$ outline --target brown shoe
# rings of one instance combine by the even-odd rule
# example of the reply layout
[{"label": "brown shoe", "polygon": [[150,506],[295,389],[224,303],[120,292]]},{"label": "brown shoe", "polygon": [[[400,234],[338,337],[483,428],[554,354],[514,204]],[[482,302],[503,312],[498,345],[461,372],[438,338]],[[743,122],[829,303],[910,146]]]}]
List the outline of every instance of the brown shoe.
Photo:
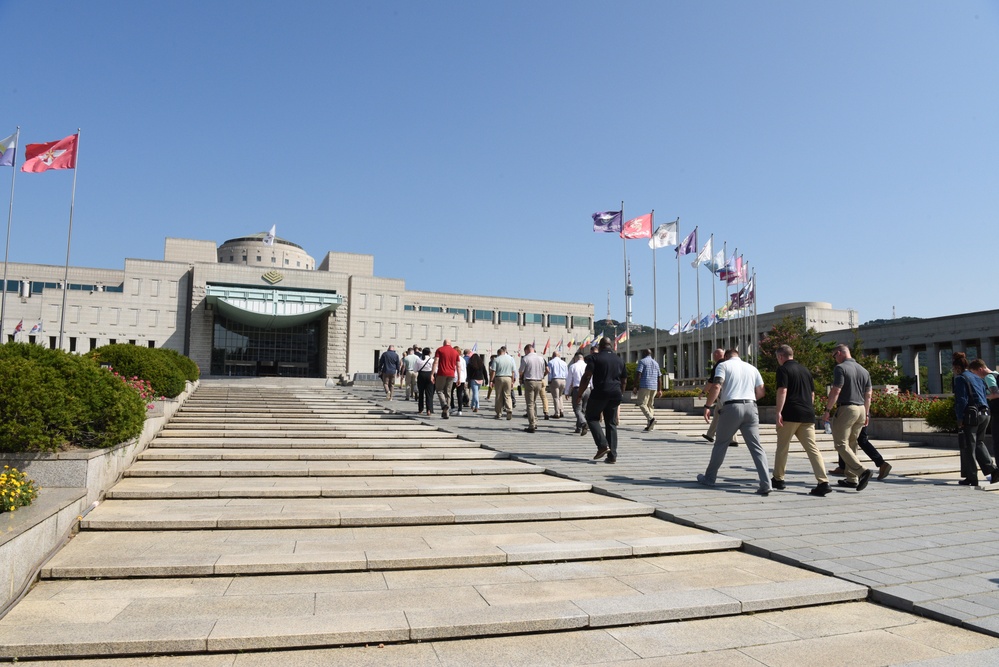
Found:
[{"label": "brown shoe", "polygon": [[892,468],[892,465],[886,461],[879,466],[879,470],[877,480],[882,480],[887,477],[890,472]]},{"label": "brown shoe", "polygon": [[845,471],[842,467],[838,467],[834,469],[827,472],[829,475],[841,477],[845,476]]}]

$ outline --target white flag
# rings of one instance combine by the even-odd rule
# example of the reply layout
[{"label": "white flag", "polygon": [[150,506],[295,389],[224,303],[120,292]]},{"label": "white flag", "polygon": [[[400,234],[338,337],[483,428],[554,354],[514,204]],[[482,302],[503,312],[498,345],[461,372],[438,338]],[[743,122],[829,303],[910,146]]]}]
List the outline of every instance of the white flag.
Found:
[{"label": "white flag", "polygon": [[649,247],[654,249],[671,246],[675,246],[677,242],[678,220],[660,225],[650,239],[649,243]]},{"label": "white flag", "polygon": [[273,246],[276,236],[276,225],[272,225],[272,227],[266,235],[263,240],[263,244],[266,246]]},{"label": "white flag", "polygon": [[709,240],[704,245],[692,263],[692,267],[696,269],[699,264],[711,261],[712,249],[712,240],[709,236]]},{"label": "white flag", "polygon": [[711,271],[716,274],[724,267],[725,263],[724,253],[724,249],[719,251],[715,255],[713,259],[709,262],[708,266]]}]

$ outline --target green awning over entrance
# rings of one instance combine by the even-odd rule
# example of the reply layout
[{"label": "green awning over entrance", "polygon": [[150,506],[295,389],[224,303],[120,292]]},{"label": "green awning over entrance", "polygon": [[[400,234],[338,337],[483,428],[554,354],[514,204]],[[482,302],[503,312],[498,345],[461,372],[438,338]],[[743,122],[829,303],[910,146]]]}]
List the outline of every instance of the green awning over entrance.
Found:
[{"label": "green awning over entrance", "polygon": [[332,312],[343,303],[343,297],[334,293],[270,289],[251,287],[240,287],[207,285],[206,304],[216,309],[228,319],[263,329],[279,329],[307,323],[318,319],[328,312]]}]

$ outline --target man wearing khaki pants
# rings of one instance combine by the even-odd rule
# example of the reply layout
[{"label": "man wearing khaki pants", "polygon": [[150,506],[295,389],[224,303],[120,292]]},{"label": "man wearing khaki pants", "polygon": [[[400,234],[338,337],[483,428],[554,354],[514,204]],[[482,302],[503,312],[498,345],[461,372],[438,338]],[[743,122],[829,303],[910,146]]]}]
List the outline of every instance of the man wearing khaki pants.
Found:
[{"label": "man wearing khaki pants", "polygon": [[872,474],[871,470],[863,467],[856,454],[858,445],[859,434],[868,421],[872,396],[872,384],[869,372],[853,359],[848,346],[840,344],[834,348],[833,355],[837,364],[823,419],[828,421],[833,405],[838,407],[832,426],[835,448],[845,462],[846,479],[837,481],[839,485],[861,491],[866,487]]},{"label": "man wearing khaki pants", "polygon": [[772,482],[773,488],[780,490],[785,489],[784,476],[792,435],[796,437],[808,456],[818,485],[810,491],[811,495],[824,496],[831,492],[825,470],[825,464],[821,453],[816,445],[815,436],[814,385],[812,376],[808,369],[793,359],[793,349],[786,344],[778,347],[776,357],[779,365],[776,375],[776,403],[777,445]]}]

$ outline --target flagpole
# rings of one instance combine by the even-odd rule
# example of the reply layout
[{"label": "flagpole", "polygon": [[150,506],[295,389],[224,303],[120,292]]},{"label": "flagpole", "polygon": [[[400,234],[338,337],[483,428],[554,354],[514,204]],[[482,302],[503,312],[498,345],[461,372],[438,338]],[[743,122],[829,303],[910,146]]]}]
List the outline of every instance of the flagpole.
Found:
[{"label": "flagpole", "polygon": [[[630,305],[632,289],[630,281],[626,248],[626,243],[627,239],[622,235],[622,240],[625,276],[625,288],[626,332],[630,331],[630,320],[631,314]],[[626,349],[625,360],[627,363],[630,353],[630,335],[626,340]],[[622,199],[620,210],[620,217],[622,227],[625,221],[624,208],[624,203]]]},{"label": "flagpole", "polygon": [[[716,288],[716,282],[717,274],[712,271],[712,319],[711,324],[712,342],[711,346],[712,352],[717,347],[716,342],[716,332],[715,327],[717,324]],[[712,242],[712,251],[714,251],[713,240],[713,234],[709,237]],[[709,265],[709,269],[714,263],[714,256],[711,259],[712,264]]]},{"label": "flagpole", "polygon": [[64,275],[62,303],[60,317],[58,346],[61,351],[63,348],[63,344],[65,316],[69,286],[68,278],[73,221],[75,202],[75,194],[78,170],[80,138],[81,132],[79,127],[78,129],[75,150],[74,170],[67,240],[67,249]]},{"label": "flagpole", "polygon": [[19,134],[20,128],[18,125],[15,132],[14,151],[12,158],[12,175],[5,248],[3,283],[0,287],[0,344],[5,343],[5,337],[3,333],[5,331],[4,324],[7,284],[9,261],[9,251],[15,181],[16,167],[17,147],[19,143]]},{"label": "flagpole", "polygon": [[694,367],[696,371],[695,377],[699,376],[701,360],[703,335],[702,328],[700,327],[701,319],[699,281],[699,273],[696,271],[700,263],[695,260],[695,276],[697,307],[697,323],[696,327],[697,333],[697,340],[695,348],[695,354],[696,366]]},{"label": "flagpole", "polygon": [[[654,318],[653,322],[654,336],[654,345],[653,352],[657,365],[660,363],[659,357],[658,338],[657,311],[657,288],[656,265],[656,252],[655,243],[651,242],[651,247],[653,255],[653,284]],[[650,215],[650,229],[653,235],[655,234],[654,213],[654,208]]]},{"label": "flagpole", "polygon": [[[678,379],[685,379],[684,371],[683,356],[683,329],[681,303],[681,291],[680,282],[681,278],[680,269],[680,254],[678,245],[676,254],[677,266],[677,287],[678,297],[677,301],[678,313],[678,320],[681,324],[678,334]],[[676,232],[678,243],[680,238],[679,217],[676,222]]]}]

